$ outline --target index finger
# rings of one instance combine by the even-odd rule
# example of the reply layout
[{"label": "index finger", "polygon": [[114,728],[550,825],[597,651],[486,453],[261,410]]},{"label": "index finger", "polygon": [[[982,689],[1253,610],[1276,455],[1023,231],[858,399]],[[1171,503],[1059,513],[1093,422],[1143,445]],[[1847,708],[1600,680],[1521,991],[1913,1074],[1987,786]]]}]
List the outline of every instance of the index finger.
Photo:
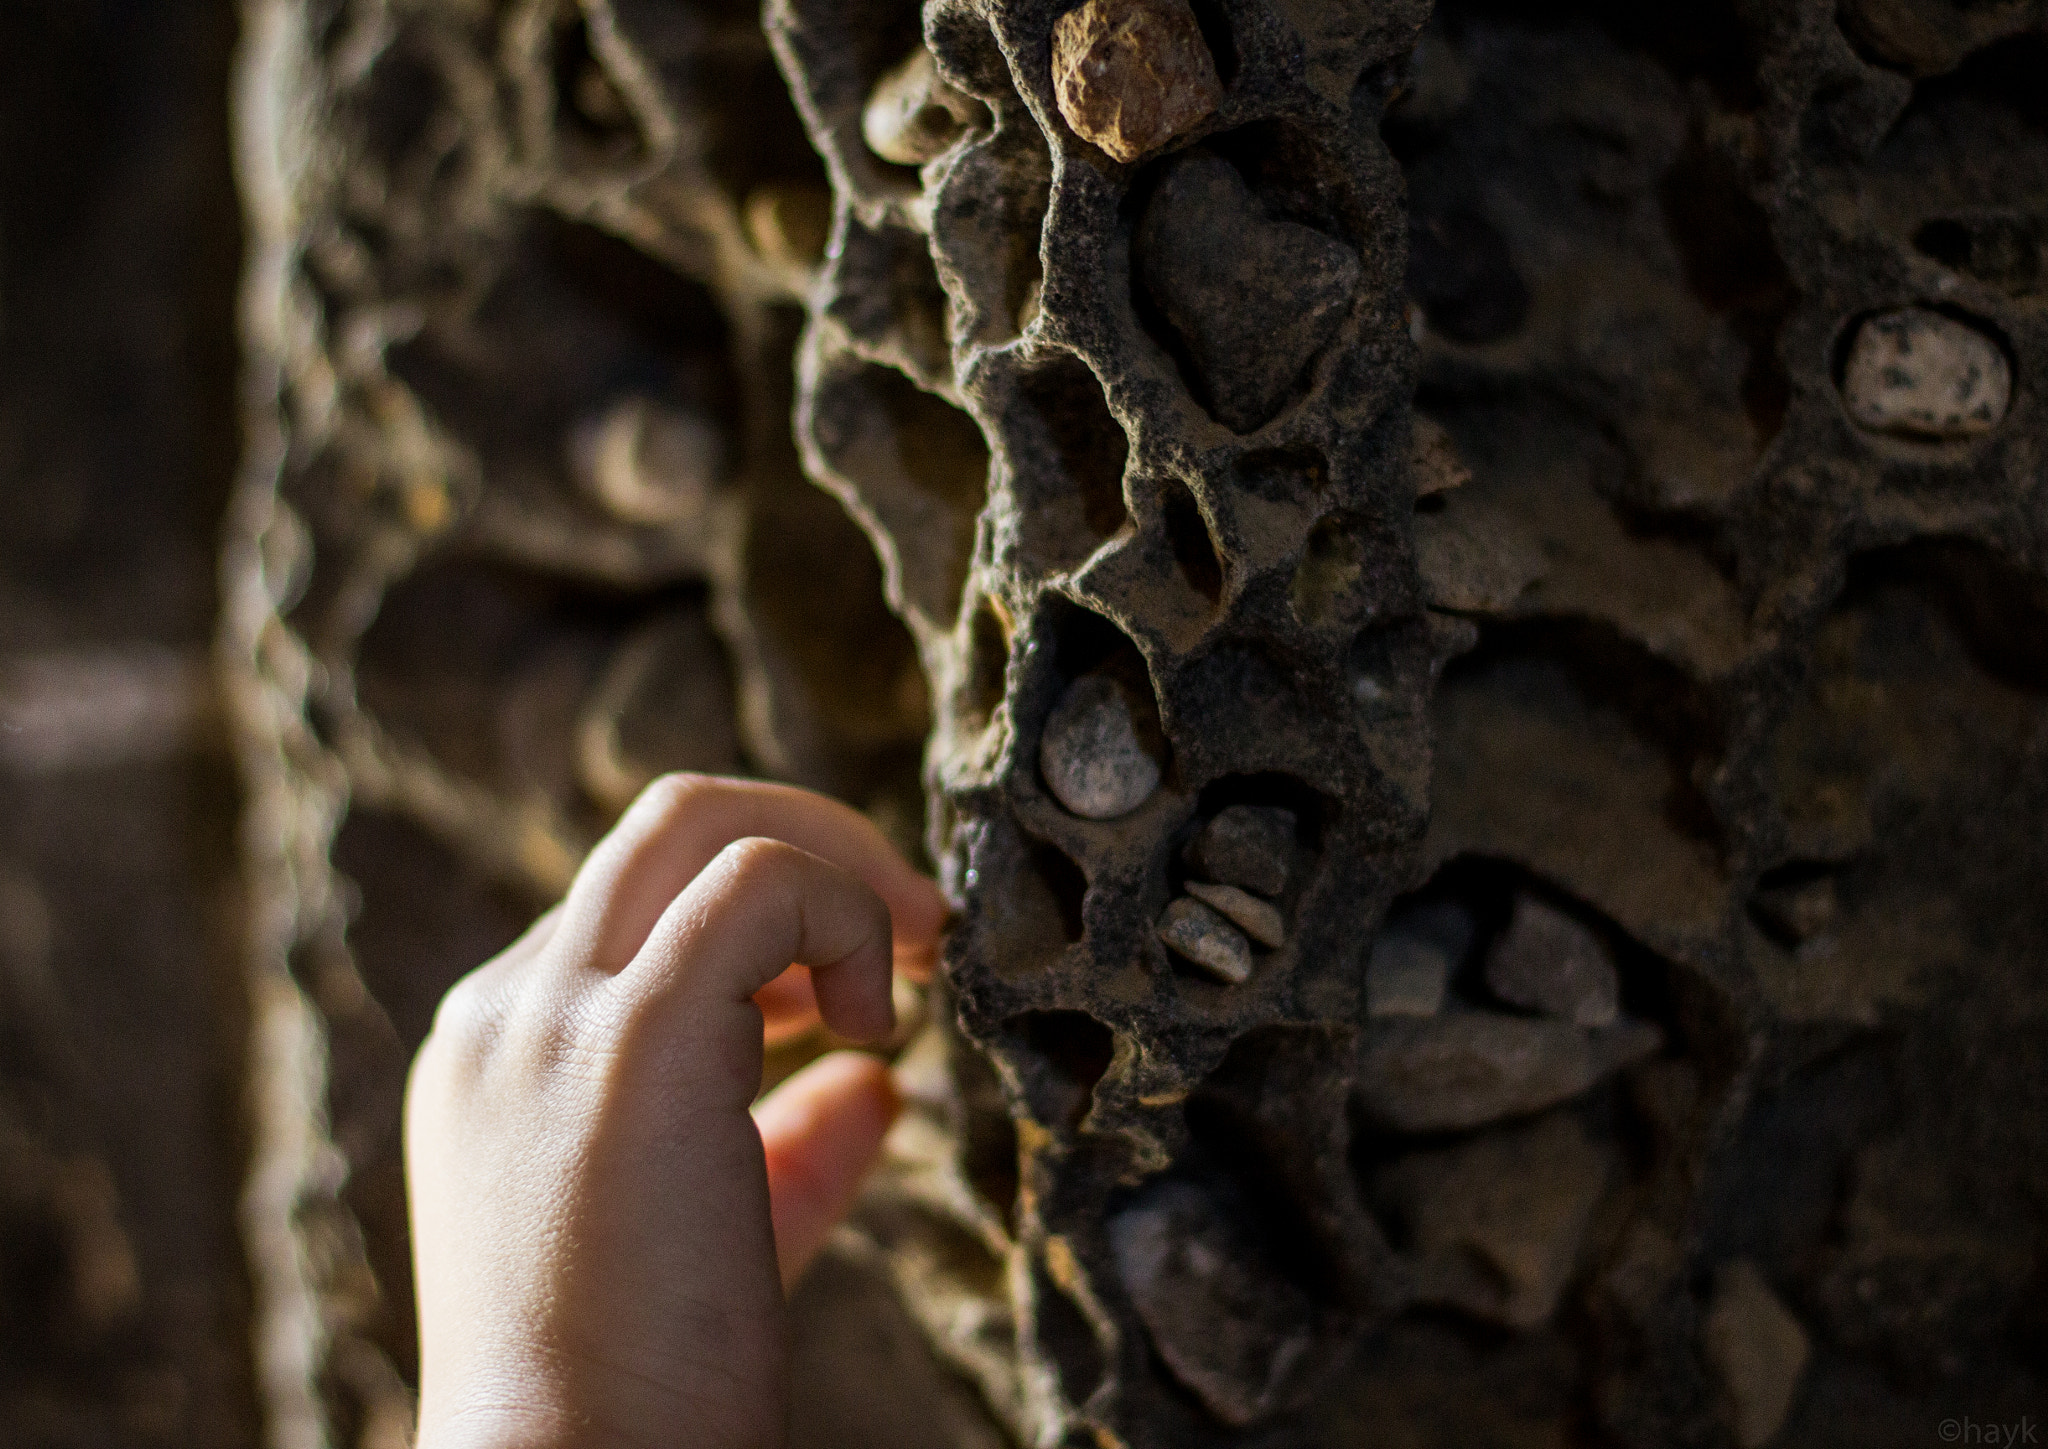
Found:
[{"label": "index finger", "polygon": [[588,942],[591,960],[601,971],[616,972],[632,959],[669,905],[727,845],[742,838],[761,837],[783,841],[852,873],[880,896],[889,912],[896,965],[912,975],[928,974],[948,907],[936,886],[909,866],[869,820],[847,805],[792,786],[677,773],[652,783],[584,862],[564,902],[561,929],[567,939]]}]

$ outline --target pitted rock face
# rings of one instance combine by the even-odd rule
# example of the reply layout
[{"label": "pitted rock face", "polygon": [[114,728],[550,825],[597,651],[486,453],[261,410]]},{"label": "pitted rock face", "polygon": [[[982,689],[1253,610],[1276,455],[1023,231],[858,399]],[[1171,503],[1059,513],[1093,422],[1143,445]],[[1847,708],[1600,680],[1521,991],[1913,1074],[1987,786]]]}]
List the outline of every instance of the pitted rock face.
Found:
[{"label": "pitted rock face", "polygon": [[[283,398],[255,399],[259,451],[230,569],[266,769],[265,815],[304,827],[276,876],[303,883],[304,942],[353,941],[367,994],[403,1022],[420,976],[376,944],[379,905],[406,882],[457,874],[375,832],[397,818],[458,860],[547,895],[638,780],[675,764],[744,768],[835,790],[899,829],[914,819],[921,743],[931,854],[960,909],[935,1023],[910,1056],[915,1104],[846,1240],[892,1278],[933,1346],[1022,1444],[1258,1449],[1390,1439],[1665,1445],[1808,1436],[1854,1383],[1925,1432],[1927,1402],[1901,1365],[1958,1364],[1957,1401],[2034,1392],[2040,1177],[2048,782],[2048,556],[2040,539],[2048,52],[2034,5],[1873,0],[1830,5],[1098,0],[774,0],[765,24],[703,0],[251,1],[291,44],[251,53],[283,105],[248,111],[265,228],[251,282]],[[321,1323],[384,1323],[348,1285],[404,1281],[401,1215],[364,1220],[370,1267],[340,1263]],[[330,852],[359,876],[367,925],[345,927]],[[363,1334],[323,1349],[362,1381]],[[343,1113],[349,1143],[392,1135]]]}]

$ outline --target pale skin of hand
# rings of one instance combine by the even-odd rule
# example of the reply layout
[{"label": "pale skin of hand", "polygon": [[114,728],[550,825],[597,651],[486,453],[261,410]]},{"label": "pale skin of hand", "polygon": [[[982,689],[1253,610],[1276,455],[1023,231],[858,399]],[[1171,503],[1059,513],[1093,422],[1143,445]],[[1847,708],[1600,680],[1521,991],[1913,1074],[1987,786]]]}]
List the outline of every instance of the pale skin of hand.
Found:
[{"label": "pale skin of hand", "polygon": [[516,943],[451,989],[413,1066],[406,1102],[406,1155],[422,1348],[418,1449],[640,1449],[689,1443],[707,1449],[776,1449],[784,1443],[787,1406],[786,1292],[848,1207],[898,1107],[885,1065],[873,1057],[841,1051],[816,1061],[755,1106],[765,1038],[793,1035],[819,1020],[851,1041],[879,1040],[892,1029],[891,970],[928,974],[947,907],[935,886],[906,865],[866,819],[847,807],[789,787],[678,775],[653,784],[584,863],[564,901]]}]

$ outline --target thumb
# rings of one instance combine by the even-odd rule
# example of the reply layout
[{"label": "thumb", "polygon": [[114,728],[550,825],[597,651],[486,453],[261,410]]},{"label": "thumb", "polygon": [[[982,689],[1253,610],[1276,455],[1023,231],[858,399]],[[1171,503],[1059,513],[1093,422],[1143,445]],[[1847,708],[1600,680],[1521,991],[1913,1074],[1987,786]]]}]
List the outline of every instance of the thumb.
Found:
[{"label": "thumb", "polygon": [[885,1063],[867,1054],[843,1050],[823,1056],[782,1083],[752,1109],[765,1154],[775,1246],[785,1291],[792,1288],[854,1201],[863,1179],[879,1158],[883,1138],[901,1106]]}]

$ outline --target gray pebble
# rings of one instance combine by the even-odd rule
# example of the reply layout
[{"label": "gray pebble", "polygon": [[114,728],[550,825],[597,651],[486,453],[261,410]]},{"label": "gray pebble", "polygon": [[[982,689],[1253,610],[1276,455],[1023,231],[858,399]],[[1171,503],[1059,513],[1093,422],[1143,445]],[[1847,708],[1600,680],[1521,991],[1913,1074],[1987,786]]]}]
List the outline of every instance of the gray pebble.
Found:
[{"label": "gray pebble", "polygon": [[1253,939],[1270,948],[1277,948],[1284,944],[1286,937],[1284,917],[1274,905],[1237,887],[1190,880],[1185,884],[1188,894],[1213,907],[1241,928]]},{"label": "gray pebble", "polygon": [[1293,847],[1295,824],[1293,813],[1278,807],[1239,805],[1227,807],[1206,823],[1190,844],[1185,855],[1186,862],[1205,879],[1246,889],[1262,896],[1278,896],[1286,887]]},{"label": "gray pebble", "polygon": [[1198,901],[1183,897],[1170,903],[1156,925],[1157,935],[1170,949],[1209,974],[1229,984],[1239,984],[1248,979],[1252,969],[1251,949],[1244,935],[1218,912]]},{"label": "gray pebble", "polygon": [[1469,948],[1476,929],[1469,913],[1455,902],[1439,901],[1402,912],[1391,919],[1374,944],[1365,970],[1368,1017],[1429,1017],[1440,1012],[1450,980]]},{"label": "gray pebble", "polygon": [[1619,976],[1610,951],[1598,935],[1570,915],[1528,894],[1517,897],[1509,927],[1488,952],[1485,975],[1489,988],[1504,1001],[1568,1021],[1580,1027],[1601,1027],[1613,1023],[1619,1016]]},{"label": "gray pebble", "polygon": [[1054,708],[1045,725],[1039,747],[1040,769],[1048,788],[1061,805],[1079,817],[1096,820],[1116,819],[1136,809],[1156,792],[1162,777],[1161,767],[1140,736],[1137,710],[1126,685],[1102,674],[1078,679]]},{"label": "gray pebble", "polygon": [[1922,308],[1909,308],[1874,316],[1863,323],[1852,344],[1843,379],[1843,391],[1851,417],[1863,427],[1882,432],[1937,439],[1965,438],[1990,432],[2003,418],[2010,402],[2012,379],[2008,360],[1996,343],[1979,331],[1946,315]]},{"label": "gray pebble", "polygon": [[1537,1112],[1579,1095],[1615,1071],[1658,1050],[1663,1034],[1653,1025],[1632,1020],[1590,1032],[1561,1021],[1466,1010],[1428,1018],[1388,1018],[1369,1022],[1361,1049],[1356,1093],[1361,1106],[1374,1121],[1395,1130],[1414,1133],[1463,1130]]}]

